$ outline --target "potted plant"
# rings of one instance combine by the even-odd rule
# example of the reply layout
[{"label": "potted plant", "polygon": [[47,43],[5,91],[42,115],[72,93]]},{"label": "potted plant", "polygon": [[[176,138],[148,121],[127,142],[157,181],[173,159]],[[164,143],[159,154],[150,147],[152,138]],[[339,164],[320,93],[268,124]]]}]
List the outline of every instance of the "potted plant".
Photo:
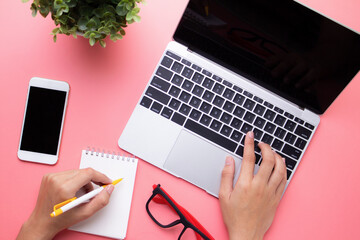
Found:
[{"label": "potted plant", "polygon": [[[38,12],[45,18],[50,14],[57,27],[53,29],[52,33],[54,42],[57,40],[57,34],[62,34],[71,35],[75,38],[80,35],[88,39],[91,46],[93,46],[98,41],[102,47],[106,46],[104,39],[109,35],[111,40],[116,41],[123,38],[125,34],[124,28],[129,24],[140,21],[140,16],[138,16],[140,9],[137,5],[144,2],[144,0],[34,0],[31,5],[32,15],[36,16]],[[22,0],[24,3],[30,0]]]}]

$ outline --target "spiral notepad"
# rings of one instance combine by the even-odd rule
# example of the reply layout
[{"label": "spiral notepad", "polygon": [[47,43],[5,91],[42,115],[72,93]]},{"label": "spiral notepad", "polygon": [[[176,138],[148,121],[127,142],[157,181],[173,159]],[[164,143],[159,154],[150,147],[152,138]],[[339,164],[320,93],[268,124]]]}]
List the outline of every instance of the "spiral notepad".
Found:
[{"label": "spiral notepad", "polygon": [[105,174],[113,180],[123,178],[121,182],[116,185],[109,202],[108,205],[96,213],[91,217],[73,226],[68,229],[118,239],[125,239],[127,228],[131,204],[138,160],[135,158],[118,154],[102,151],[88,150],[82,150],[80,169],[90,167]]}]

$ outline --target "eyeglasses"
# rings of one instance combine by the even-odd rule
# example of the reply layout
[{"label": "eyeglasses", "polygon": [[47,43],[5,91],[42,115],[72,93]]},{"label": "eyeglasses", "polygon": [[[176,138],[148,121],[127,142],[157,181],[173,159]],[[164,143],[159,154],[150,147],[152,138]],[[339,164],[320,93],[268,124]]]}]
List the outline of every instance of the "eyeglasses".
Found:
[{"label": "eyeglasses", "polygon": [[153,194],[149,199],[146,204],[146,208],[147,212],[153,221],[158,225],[163,228],[169,228],[177,225],[181,223],[184,227],[182,231],[179,236],[178,240],[183,236],[186,230],[191,229],[195,234],[197,240],[203,239],[208,240],[215,240],[206,229],[185,209],[181,206],[159,185],[153,185]]}]

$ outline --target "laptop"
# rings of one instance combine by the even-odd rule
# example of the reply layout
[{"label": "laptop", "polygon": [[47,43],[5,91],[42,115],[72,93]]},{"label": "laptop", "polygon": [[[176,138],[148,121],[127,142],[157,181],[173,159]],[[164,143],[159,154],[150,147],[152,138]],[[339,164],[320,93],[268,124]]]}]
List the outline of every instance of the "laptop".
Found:
[{"label": "laptop", "polygon": [[243,154],[245,134],[249,131],[253,131],[255,136],[256,173],[262,161],[261,153],[256,144],[261,141],[267,143],[286,160],[288,186],[320,122],[320,117],[357,73],[360,65],[360,39],[359,34],[333,21],[297,2],[288,0],[231,1],[227,0],[190,0],[184,12],[171,41],[166,48],[118,141],[119,147],[156,166],[205,190],[212,195],[218,197],[221,175],[226,156],[231,155],[235,160],[235,183],[239,174]]}]

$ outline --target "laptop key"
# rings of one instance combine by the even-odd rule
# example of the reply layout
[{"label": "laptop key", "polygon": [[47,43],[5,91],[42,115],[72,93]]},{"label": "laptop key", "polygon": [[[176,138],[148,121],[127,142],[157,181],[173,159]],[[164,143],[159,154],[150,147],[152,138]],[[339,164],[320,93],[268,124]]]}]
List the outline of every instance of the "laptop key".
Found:
[{"label": "laptop key", "polygon": [[228,101],[226,101],[223,108],[224,110],[230,113],[232,113],[233,110],[235,106],[234,104]]},{"label": "laptop key", "polygon": [[210,126],[209,125],[212,120],[212,118],[204,114],[203,114],[200,120],[200,124],[201,123],[206,126]]},{"label": "laptop key", "polygon": [[179,112],[186,116],[190,113],[191,109],[191,107],[185,104],[182,104],[179,110]]},{"label": "laptop key", "polygon": [[257,115],[262,116],[265,111],[265,107],[261,106],[262,105],[257,104],[254,110],[254,111]]},{"label": "laptop key", "polygon": [[235,153],[240,156],[243,157],[243,155],[244,147],[241,145],[240,144]]},{"label": "laptop key", "polygon": [[300,125],[304,124],[304,121],[296,117],[295,116],[295,121],[300,124],[302,124]]},{"label": "laptop key", "polygon": [[173,61],[172,59],[166,56],[164,56],[161,62],[161,65],[166,66],[164,67],[170,68],[171,64],[172,66]]},{"label": "laptop key", "polygon": [[264,129],[265,131],[271,134],[275,131],[276,126],[273,124],[269,122],[267,122]]},{"label": "laptop key", "polygon": [[200,119],[201,113],[200,111],[193,109],[190,114],[190,118],[191,118],[196,121],[198,121]]},{"label": "laptop key", "polygon": [[254,109],[255,102],[249,99],[247,99],[244,104],[244,105],[242,106],[250,111],[252,111],[253,107]]},{"label": "laptop key", "polygon": [[287,169],[287,181],[289,179],[292,173],[291,171]]},{"label": "laptop key", "polygon": [[287,144],[286,143],[282,151],[282,152],[294,159],[297,160],[299,159],[301,155],[301,151]]},{"label": "laptop key", "polygon": [[237,144],[231,140],[207,128],[189,119],[188,119],[185,124],[185,128],[207,139],[232,152],[236,151]]},{"label": "laptop key", "polygon": [[232,100],[235,93],[234,91],[228,88],[227,87],[223,94],[223,98],[224,97],[227,99]]},{"label": "laptop key", "polygon": [[185,67],[181,74],[183,76],[186,78],[190,79],[192,75],[194,72],[195,71],[187,67]]},{"label": "laptop key", "polygon": [[273,105],[270,103],[266,101],[264,103],[265,106],[271,109],[273,108]]},{"label": "laptop key", "polygon": [[286,117],[290,119],[294,119],[294,115],[291,114],[287,112],[284,113],[284,114]]},{"label": "laptop key", "polygon": [[173,69],[173,71],[178,73],[179,74],[180,74],[184,66],[184,65],[178,62],[174,62],[171,68],[172,71]]},{"label": "laptop key", "polygon": [[213,120],[210,126],[210,128],[214,130],[215,131],[219,131],[222,125],[222,123],[216,120]]},{"label": "laptop key", "polygon": [[298,134],[296,135],[303,137],[301,138],[309,139],[311,135],[312,132],[309,130],[301,126],[297,126],[296,131],[295,129],[295,134]]},{"label": "laptop key", "polygon": [[172,99],[170,102],[169,107],[175,110],[175,111],[180,107],[181,103],[181,102],[175,99]]},{"label": "laptop key", "polygon": [[182,59],[181,62],[187,66],[191,66],[191,62],[185,59]]},{"label": "laptop key", "polygon": [[295,129],[296,125],[296,123],[290,120],[288,120],[285,125],[285,129],[290,130],[288,131],[293,131]]},{"label": "laptop key", "polygon": [[167,105],[170,99],[170,96],[150,86],[149,86],[145,93],[145,95],[146,95],[156,100],[165,105]]},{"label": "laptop key", "polygon": [[275,139],[272,144],[271,147],[272,147],[280,151],[284,143],[281,141],[277,139]]},{"label": "laptop key", "polygon": [[178,86],[181,86],[182,82],[183,82],[184,78],[176,74],[175,74],[171,80],[172,83]]},{"label": "laptop key", "polygon": [[264,118],[270,121],[272,121],[274,118],[276,114],[276,113],[270,110],[267,110],[264,116]]},{"label": "laptop key", "polygon": [[155,74],[158,76],[162,77],[163,79],[170,80],[173,75],[173,73],[169,70],[161,66],[159,66]]},{"label": "laptop key", "polygon": [[233,133],[232,133],[230,138],[236,142],[239,142],[243,135],[243,134],[235,130],[234,129]]},{"label": "laptop key", "polygon": [[205,79],[202,84],[202,86],[210,90],[211,90],[214,84],[214,81],[209,78],[205,78]]},{"label": "laptop key", "polygon": [[150,109],[151,110],[156,113],[159,114],[161,112],[163,105],[161,105],[161,104],[157,102],[153,102],[153,103]]},{"label": "laptop key", "polygon": [[254,96],[253,99],[257,102],[261,104],[263,103],[263,100],[260,98],[256,96]]},{"label": "laptop key", "polygon": [[250,131],[252,131],[252,128],[254,128],[250,125],[246,123],[244,123],[241,129],[241,132],[245,133],[245,134]]},{"label": "laptop key", "polygon": [[265,133],[261,140],[261,141],[270,145],[271,145],[271,143],[273,139],[273,137]]},{"label": "laptop key", "polygon": [[191,80],[198,84],[201,84],[204,78],[205,77],[201,74],[196,72],[193,76]]},{"label": "laptop key", "polygon": [[245,99],[245,97],[239,94],[236,94],[234,99],[233,102],[239,105],[242,105]]},{"label": "laptop key", "polygon": [[167,55],[171,57],[176,60],[180,61],[181,59],[182,58],[177,55],[169,51],[167,51],[166,54]]},{"label": "laptop key", "polygon": [[153,101],[149,98],[145,96],[143,96],[142,101],[141,99],[140,105],[145,106],[143,107],[149,108],[152,102]]},{"label": "laptop key", "polygon": [[215,94],[207,90],[206,90],[202,98],[207,101],[211,103],[211,101],[212,101]]},{"label": "laptop key", "polygon": [[193,94],[199,97],[201,97],[203,92],[204,92],[204,88],[201,87],[197,85],[193,88],[192,92]]},{"label": "laptop key", "polygon": [[315,127],[309,123],[306,122],[305,125],[306,127],[312,130],[314,130]]},{"label": "laptop key", "polygon": [[168,91],[170,87],[170,83],[166,81],[165,81],[160,78],[156,76],[154,76],[151,82],[151,85],[165,92],[167,92]]},{"label": "laptop key", "polygon": [[231,120],[232,116],[228,114],[225,112],[224,112],[221,117],[220,121],[221,121],[226,124],[229,124]]},{"label": "laptop key", "polygon": [[287,168],[293,170],[295,167],[297,163],[296,161],[290,158],[285,158],[285,163]]},{"label": "laptop key", "polygon": [[203,74],[209,77],[213,76],[212,75],[212,73],[204,69],[202,71]]},{"label": "laptop key", "polygon": [[224,124],[220,132],[222,134],[225,136],[228,136],[226,137],[230,136],[232,129],[229,127],[225,125]]},{"label": "laptop key", "polygon": [[170,119],[172,115],[173,112],[174,111],[166,107],[164,107],[161,113],[161,116],[166,117],[164,118]]},{"label": "laptop key", "polygon": [[189,104],[193,107],[198,108],[200,105],[202,101],[198,98],[194,96],[193,95],[192,99],[191,99]]},{"label": "laptop key", "polygon": [[260,130],[256,128],[252,131],[254,132],[254,137],[256,140],[260,140],[263,134],[264,133]]},{"label": "laptop key", "polygon": [[285,124],[286,118],[280,115],[277,115],[274,122],[276,122],[274,123],[280,126],[283,126],[284,122]]},{"label": "laptop key", "polygon": [[190,94],[184,91],[182,91],[179,98],[180,100],[186,103],[190,100],[191,96]]},{"label": "laptop key", "polygon": [[243,94],[248,97],[251,98],[253,97],[253,94],[249,93],[251,92],[246,91],[245,90]]},{"label": "laptop key", "polygon": [[196,65],[197,64],[192,64],[193,65],[191,67],[195,70],[201,72],[202,68]]},{"label": "laptop key", "polygon": [[246,110],[238,106],[237,106],[234,111],[233,114],[238,117],[241,118],[242,118]]},{"label": "laptop key", "polygon": [[172,121],[180,125],[181,126],[183,125],[186,119],[187,118],[182,115],[176,112],[174,112],[174,114],[172,118],[171,119]]},{"label": "laptop key", "polygon": [[235,117],[234,117],[230,125],[232,127],[238,130],[240,129],[242,122],[241,120]]},{"label": "laptop key", "polygon": [[255,119],[255,115],[253,113],[249,112],[247,112],[244,117],[244,120],[251,124],[254,120]]},{"label": "laptop key", "polygon": [[274,135],[278,138],[281,139],[283,139],[284,135],[285,137],[286,132],[287,131],[281,128],[279,126],[276,130]]},{"label": "laptop key", "polygon": [[192,88],[194,85],[195,84],[189,81],[190,80],[185,80],[183,84],[182,83],[182,88],[185,90],[190,92]]},{"label": "laptop key", "polygon": [[299,148],[303,150],[305,147],[307,143],[307,141],[300,138],[298,138],[294,145]]},{"label": "laptop key", "polygon": [[174,86],[173,85],[170,89],[169,94],[174,97],[177,98],[179,95],[181,91],[182,90]]},{"label": "laptop key", "polygon": [[225,87],[222,85],[218,83],[216,83],[212,91],[216,93],[217,94],[221,95],[223,92]]},{"label": "laptop key", "polygon": [[275,107],[274,110],[279,113],[281,114],[285,113],[283,112],[285,111],[277,107]]},{"label": "laptop key", "polygon": [[211,105],[205,102],[203,102],[200,107],[200,110],[203,112],[207,114],[207,112],[208,114],[211,108]]},{"label": "laptop key", "polygon": [[222,80],[222,78],[216,75],[213,75],[212,78],[213,79],[219,82],[223,81]]},{"label": "laptop key", "polygon": [[293,144],[295,142],[296,136],[290,133],[287,133],[286,138],[285,136],[285,141],[291,144]]},{"label": "laptop key", "polygon": [[211,116],[217,119],[221,116],[222,112],[221,110],[215,107],[213,107],[210,113]]},{"label": "laptop key", "polygon": [[223,80],[223,84],[228,87],[231,88],[232,88],[233,84],[225,80]]},{"label": "laptop key", "polygon": [[233,88],[234,90],[240,93],[242,93],[242,91],[244,90],[239,87],[234,85]]},{"label": "laptop key", "polygon": [[266,120],[260,117],[257,117],[254,123],[255,126],[261,129],[262,129],[265,124]]},{"label": "laptop key", "polygon": [[214,99],[213,104],[216,105],[216,106],[221,108],[223,106],[225,99],[221,98],[220,96],[216,96]]}]

